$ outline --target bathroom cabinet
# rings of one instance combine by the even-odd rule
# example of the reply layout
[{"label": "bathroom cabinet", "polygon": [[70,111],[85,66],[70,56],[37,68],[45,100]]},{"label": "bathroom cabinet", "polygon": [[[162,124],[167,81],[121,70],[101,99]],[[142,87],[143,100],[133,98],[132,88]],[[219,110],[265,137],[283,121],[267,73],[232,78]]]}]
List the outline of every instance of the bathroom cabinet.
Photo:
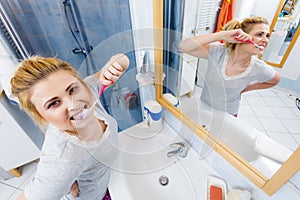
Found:
[{"label": "bathroom cabinet", "polygon": [[182,68],[181,74],[181,78],[179,86],[179,96],[187,95],[191,97],[194,89],[195,83],[196,74],[198,59],[187,54],[183,53],[181,59],[181,70]]},{"label": "bathroom cabinet", "polygon": [[[216,10],[218,9],[219,4],[219,0],[204,0],[200,1],[196,0],[191,0],[189,1],[185,1],[183,11],[182,24],[182,28],[181,32],[183,36],[182,40],[183,39],[203,34],[213,33],[216,27],[217,14]],[[204,79],[201,75],[205,74],[205,68],[200,67],[198,70],[198,74],[200,74],[200,77],[197,76],[197,71],[198,65],[203,65],[203,60],[202,62],[197,58],[193,56],[182,53],[180,56],[181,59],[179,87],[179,96],[187,95],[191,97],[194,90],[195,84],[196,79]]]},{"label": "bathroom cabinet", "polygon": [[36,145],[29,137],[23,129],[15,119],[10,113],[7,108],[4,92],[1,92],[0,99],[0,156],[0,167],[15,176],[19,176],[22,174],[18,171],[18,167],[30,162],[39,158],[40,149]]}]

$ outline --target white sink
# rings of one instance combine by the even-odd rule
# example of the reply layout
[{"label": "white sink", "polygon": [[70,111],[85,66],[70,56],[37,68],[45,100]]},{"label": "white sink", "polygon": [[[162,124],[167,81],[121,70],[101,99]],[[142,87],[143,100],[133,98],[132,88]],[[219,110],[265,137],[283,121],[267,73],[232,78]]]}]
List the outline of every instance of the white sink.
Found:
[{"label": "white sink", "polygon": [[[123,187],[116,188],[116,194],[114,191],[113,186],[114,185],[110,184],[110,189],[112,194],[112,199],[117,200],[156,200],[177,199],[181,199],[196,200],[196,193],[194,189],[193,185],[189,176],[183,167],[180,162],[174,162],[163,169],[147,173],[141,173],[137,174],[131,173],[125,173],[113,171],[111,174],[111,183],[114,182]],[[166,185],[162,185],[159,180],[162,176],[165,178],[162,183]]]},{"label": "white sink", "polygon": [[164,168],[172,164],[176,159],[176,157],[167,158],[167,152],[171,150],[169,144],[182,139],[177,136],[172,129],[168,126],[163,126],[162,131],[155,133],[149,131],[148,129],[144,128],[143,123],[137,125],[123,131],[118,135],[119,151],[117,158],[112,166],[112,168],[116,171],[138,174],[136,173],[147,173],[159,170]]},{"label": "white sink", "polygon": [[[149,132],[143,130],[142,123],[123,131],[119,135],[119,142],[120,150],[118,158],[112,168],[109,189],[113,200],[148,200],[185,199],[192,200],[205,199],[206,191],[206,177],[214,173],[204,161],[199,159],[198,154],[190,147],[187,158],[179,158],[175,156],[169,157],[166,155],[171,149],[170,144],[183,141],[169,125],[165,124],[160,132],[150,136]],[[168,181],[166,185],[159,181],[162,176],[167,177]]]}]

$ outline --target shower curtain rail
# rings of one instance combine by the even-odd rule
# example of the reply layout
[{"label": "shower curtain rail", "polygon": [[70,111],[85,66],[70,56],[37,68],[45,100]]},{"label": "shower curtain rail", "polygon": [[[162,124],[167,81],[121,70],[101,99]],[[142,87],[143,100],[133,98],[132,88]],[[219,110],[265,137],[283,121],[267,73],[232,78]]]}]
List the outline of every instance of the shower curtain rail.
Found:
[{"label": "shower curtain rail", "polygon": [[9,19],[7,14],[1,2],[0,3],[0,19],[1,29],[3,32],[3,36],[6,37],[8,43],[11,45],[12,49],[14,52],[17,59],[25,59],[29,57],[29,54],[21,40],[18,34],[13,25]]}]

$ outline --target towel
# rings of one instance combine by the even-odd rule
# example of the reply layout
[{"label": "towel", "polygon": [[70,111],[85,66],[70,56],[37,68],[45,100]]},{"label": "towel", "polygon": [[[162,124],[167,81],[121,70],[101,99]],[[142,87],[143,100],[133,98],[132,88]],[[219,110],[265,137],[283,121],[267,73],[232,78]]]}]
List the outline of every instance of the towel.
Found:
[{"label": "towel", "polygon": [[283,163],[290,157],[293,152],[280,144],[273,140],[267,136],[263,134],[258,134],[255,141],[255,148],[254,146],[255,151],[265,156],[281,163]]},{"label": "towel", "polygon": [[218,17],[217,28],[215,32],[217,32],[222,31],[226,23],[232,20],[233,16],[234,6],[234,0],[224,0]]}]

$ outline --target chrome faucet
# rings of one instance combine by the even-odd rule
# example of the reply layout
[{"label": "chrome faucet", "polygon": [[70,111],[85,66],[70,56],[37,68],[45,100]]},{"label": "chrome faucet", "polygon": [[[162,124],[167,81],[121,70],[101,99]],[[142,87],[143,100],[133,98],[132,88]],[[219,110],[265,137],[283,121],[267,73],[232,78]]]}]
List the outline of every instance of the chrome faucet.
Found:
[{"label": "chrome faucet", "polygon": [[167,153],[167,156],[170,157],[175,155],[179,155],[177,156],[184,158],[187,156],[187,152],[189,147],[187,144],[188,143],[182,142],[176,142],[178,143],[174,143],[170,144],[170,148],[171,146],[174,150],[171,151]]}]

